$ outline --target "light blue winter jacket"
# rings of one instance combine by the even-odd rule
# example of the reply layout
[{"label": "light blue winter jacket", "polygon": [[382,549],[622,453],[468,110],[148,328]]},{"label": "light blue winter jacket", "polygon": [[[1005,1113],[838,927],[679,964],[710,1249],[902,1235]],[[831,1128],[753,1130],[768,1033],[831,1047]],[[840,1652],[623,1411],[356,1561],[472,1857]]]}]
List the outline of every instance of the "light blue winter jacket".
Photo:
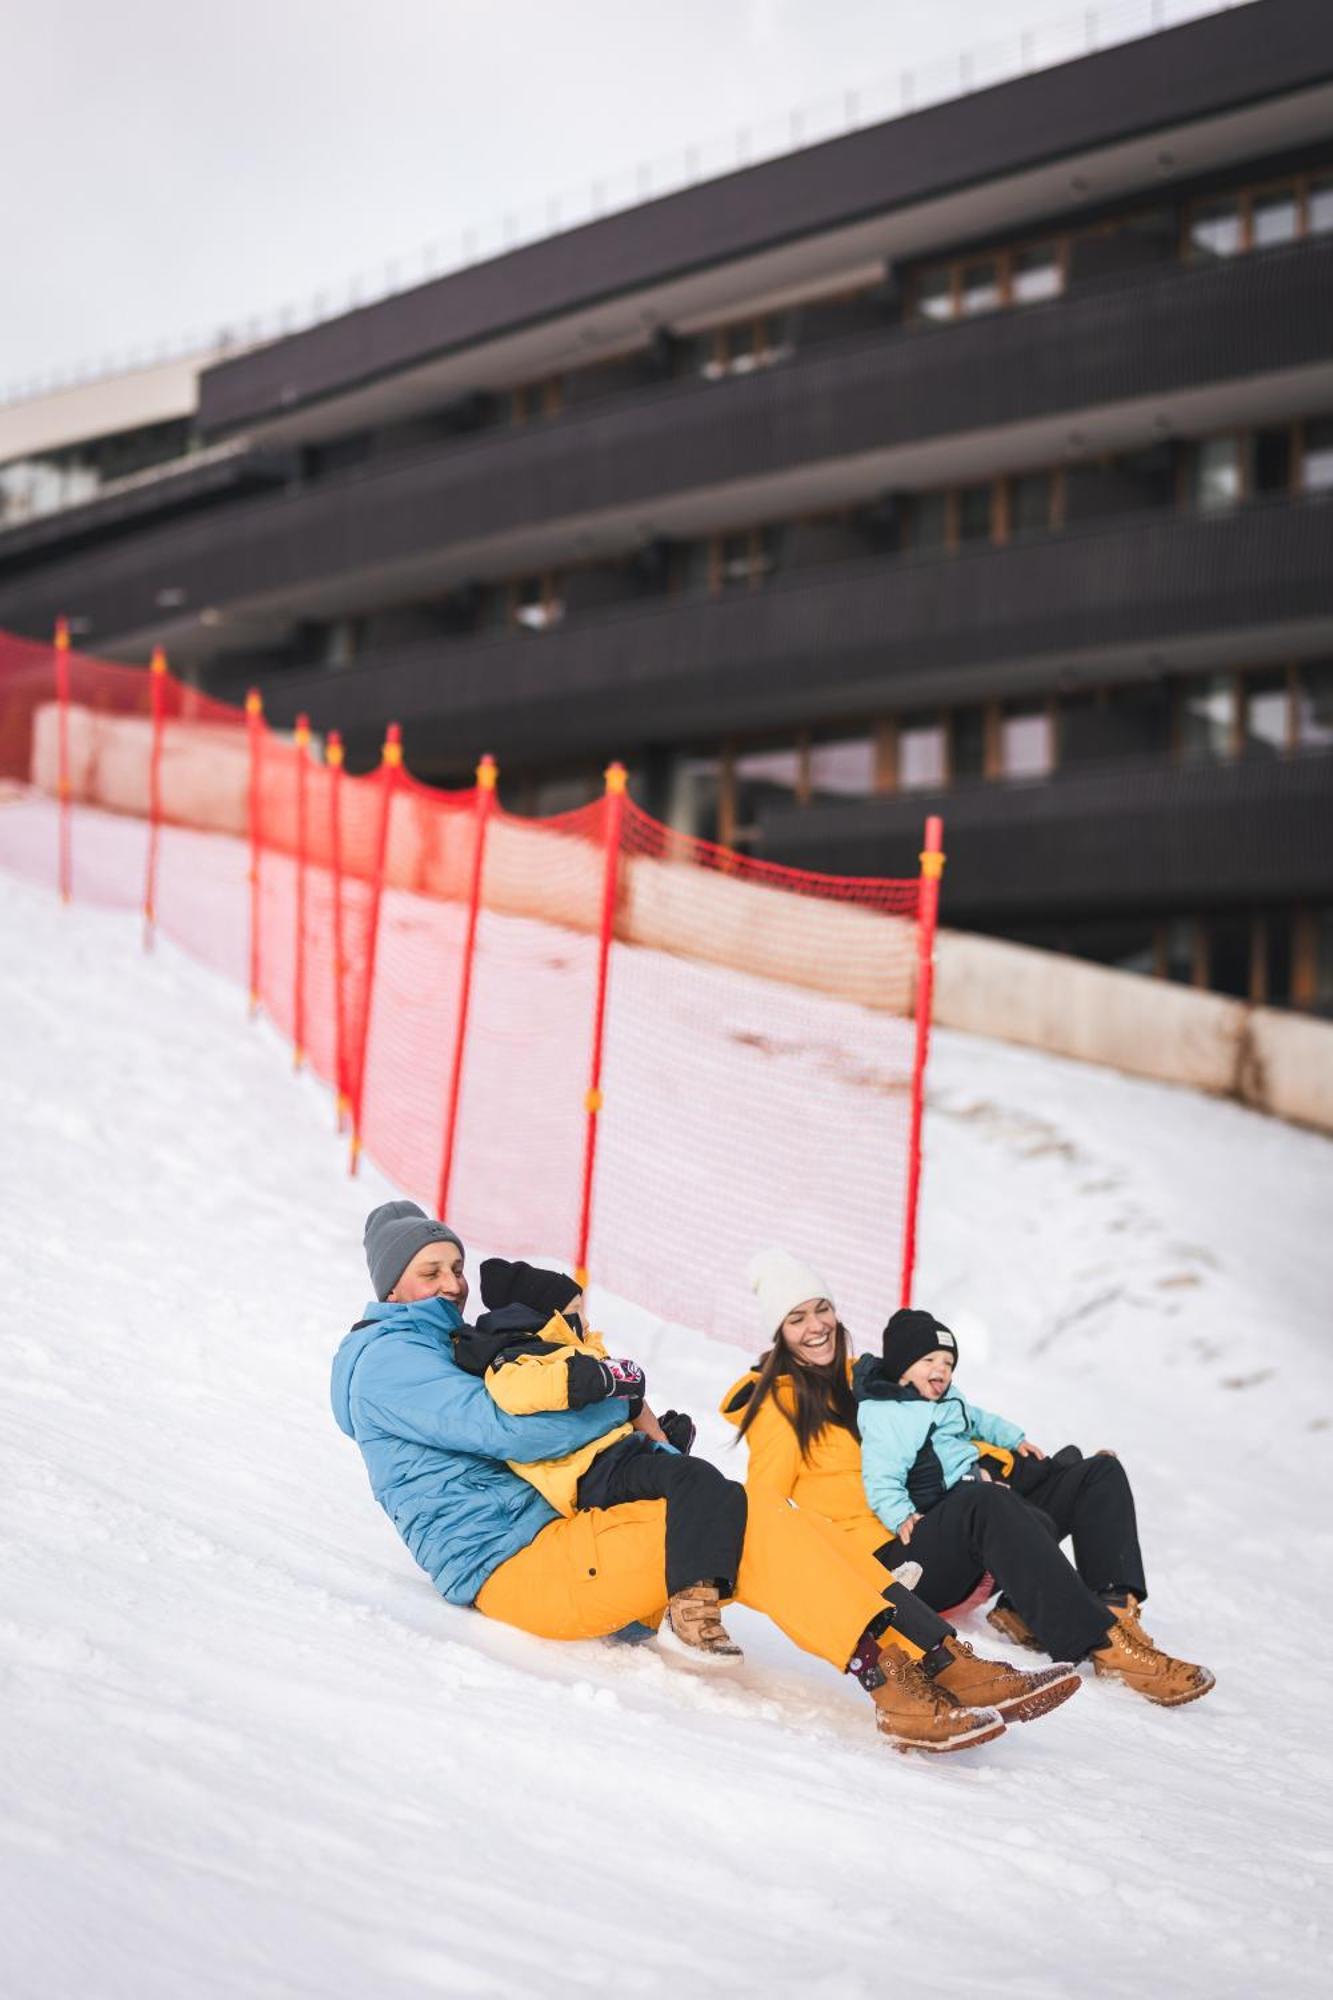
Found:
[{"label": "light blue winter jacket", "polygon": [[1023,1428],[968,1402],[952,1391],[936,1403],[895,1385],[870,1386],[874,1379],[859,1362],[854,1382],[858,1395],[857,1416],[862,1442],[862,1478],[869,1505],[888,1531],[896,1534],[903,1520],[915,1511],[923,1511],[977,1467],[978,1455],[973,1438],[1011,1451],[1025,1438]]},{"label": "light blue winter jacket", "polygon": [[470,1604],[494,1570],[530,1543],[558,1514],[534,1488],[509,1470],[505,1461],[534,1462],[565,1455],[624,1422],[624,1402],[615,1398],[580,1411],[510,1416],[493,1401],[482,1379],[464,1372],[455,1363],[451,1335],[463,1322],[455,1307],[437,1298],[413,1304],[374,1302],[342,1341],[333,1361],[331,1395],[335,1420],[361,1448],[374,1493],[417,1561],[450,1603]]}]

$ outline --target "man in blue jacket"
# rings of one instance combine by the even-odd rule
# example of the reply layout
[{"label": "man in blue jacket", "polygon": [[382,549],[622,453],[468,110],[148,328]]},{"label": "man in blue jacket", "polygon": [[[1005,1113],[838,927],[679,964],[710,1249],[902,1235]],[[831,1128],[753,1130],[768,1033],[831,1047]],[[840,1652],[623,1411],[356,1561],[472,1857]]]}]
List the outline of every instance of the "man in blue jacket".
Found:
[{"label": "man in blue jacket", "polygon": [[[365,1242],[375,1300],[341,1343],[333,1363],[332,1402],[338,1425],[359,1444],[375,1495],[414,1556],[446,1599],[548,1638],[604,1637],[636,1621],[656,1623],[666,1603],[665,1506],[659,1499],[563,1515],[507,1465],[560,1457],[625,1422],[625,1402],[618,1394],[584,1409],[511,1416],[493,1401],[482,1379],[456,1364],[452,1339],[467,1299],[463,1244],[455,1233],[408,1202],[384,1203],[367,1220]],[[950,1628],[913,1599],[887,1610],[879,1564],[848,1551],[843,1537],[815,1516],[775,1502],[750,1506],[735,1598],[767,1614],[802,1648],[855,1675],[873,1696],[878,1730],[895,1746],[943,1753],[1002,1734],[1004,1723],[991,1709],[966,1709],[938,1688],[933,1674],[949,1663]]]}]

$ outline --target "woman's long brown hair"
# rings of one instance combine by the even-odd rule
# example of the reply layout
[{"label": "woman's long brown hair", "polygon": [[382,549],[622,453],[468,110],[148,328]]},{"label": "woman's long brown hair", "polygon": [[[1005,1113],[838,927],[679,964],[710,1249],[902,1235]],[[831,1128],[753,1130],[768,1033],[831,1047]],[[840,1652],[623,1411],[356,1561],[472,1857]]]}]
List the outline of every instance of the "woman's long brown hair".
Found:
[{"label": "woman's long brown hair", "polygon": [[855,1401],[848,1378],[849,1336],[840,1319],[837,1323],[834,1360],[825,1368],[812,1369],[794,1362],[780,1329],[761,1367],[757,1383],[739,1424],[739,1436],[743,1438],[782,1375],[791,1380],[795,1405],[794,1412],[778,1401],[778,1408],[795,1429],[802,1458],[807,1459],[811,1445],[831,1422],[857,1435]]}]

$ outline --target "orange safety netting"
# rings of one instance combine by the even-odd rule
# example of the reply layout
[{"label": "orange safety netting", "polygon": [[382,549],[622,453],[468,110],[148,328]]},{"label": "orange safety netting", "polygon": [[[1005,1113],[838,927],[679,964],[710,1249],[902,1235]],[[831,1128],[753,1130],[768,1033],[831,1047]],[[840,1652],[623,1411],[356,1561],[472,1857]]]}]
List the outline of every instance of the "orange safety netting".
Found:
[{"label": "orange safety netting", "polygon": [[349,777],[338,744],[270,732],[259,715],[214,702],[173,679],[0,635],[0,863],[83,900],[143,910],[146,922],[243,986],[336,1094],[340,1123],[398,1184],[469,1239],[503,1253],[562,1258],[665,1316],[748,1341],[756,1337],[744,1272],[753,1251],[774,1242],[797,1249],[825,1272],[844,1317],[865,1340],[899,1299],[910,1267],[925,1025],[914,1018],[934,924],[934,882],[844,880],[773,867],[678,834],[642,813],[615,783],[597,804],[541,822],[499,808],[489,767],[475,791],[441,794],[405,771],[393,730],[378,773]]}]

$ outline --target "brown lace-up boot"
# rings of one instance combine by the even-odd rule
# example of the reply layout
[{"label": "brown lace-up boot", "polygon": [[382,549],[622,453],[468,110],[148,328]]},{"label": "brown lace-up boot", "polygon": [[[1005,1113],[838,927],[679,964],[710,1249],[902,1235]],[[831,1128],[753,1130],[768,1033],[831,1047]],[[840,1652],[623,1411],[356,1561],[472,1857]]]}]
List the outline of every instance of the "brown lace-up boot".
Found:
[{"label": "brown lace-up boot", "polygon": [[727,1667],[741,1663],[743,1651],[729,1636],[721,1619],[719,1590],[714,1584],[699,1583],[676,1592],[670,1599],[658,1635],[658,1644],[666,1651],[700,1666]]},{"label": "brown lace-up boot", "polygon": [[1015,1609],[1009,1604],[998,1604],[986,1614],[988,1624],[1007,1641],[1025,1649],[1038,1652],[1043,1650],[1035,1636]]},{"label": "brown lace-up boot", "polygon": [[1131,1596],[1124,1606],[1110,1605],[1116,1621],[1108,1634],[1106,1644],[1090,1655],[1097,1676],[1118,1680],[1154,1704],[1166,1706],[1182,1705],[1204,1696],[1215,1684],[1215,1676],[1206,1668],[1174,1658],[1158,1649],[1139,1623],[1137,1600]]},{"label": "brown lace-up boot", "polygon": [[938,1674],[935,1681],[964,1706],[994,1708],[1006,1722],[1026,1722],[1045,1714],[1071,1697],[1080,1688],[1080,1675],[1069,1662],[1030,1672],[1019,1670],[1003,1662],[978,1657],[968,1643],[955,1637],[942,1641],[944,1650],[951,1656],[951,1664]]},{"label": "brown lace-up boot", "polygon": [[914,1750],[941,1755],[987,1742],[1004,1733],[1004,1719],[991,1709],[974,1710],[961,1705],[932,1680],[919,1663],[891,1646],[880,1655],[881,1684],[870,1690],[877,1712],[877,1729],[900,1753]]}]

